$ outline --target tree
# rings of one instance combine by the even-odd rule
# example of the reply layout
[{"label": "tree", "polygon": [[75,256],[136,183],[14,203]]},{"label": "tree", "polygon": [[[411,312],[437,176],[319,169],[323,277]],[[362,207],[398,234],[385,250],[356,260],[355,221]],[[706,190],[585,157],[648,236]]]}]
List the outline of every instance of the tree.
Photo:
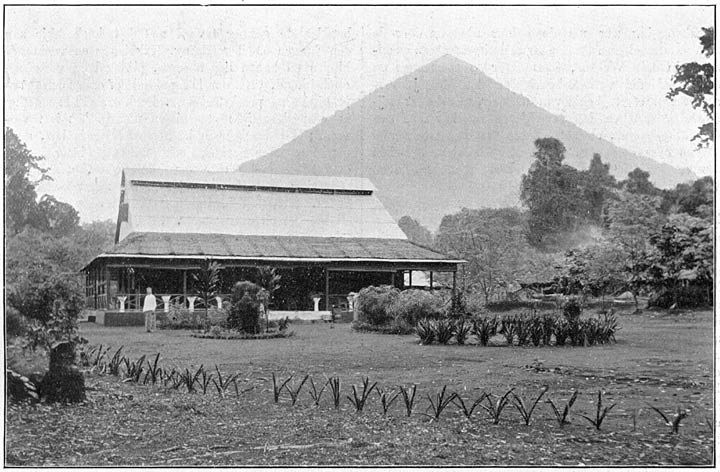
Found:
[{"label": "tree", "polygon": [[636,168],[628,174],[628,178],[620,182],[620,186],[626,191],[633,194],[653,196],[661,194],[660,190],[655,187],[649,179],[650,173],[639,168]]},{"label": "tree", "polygon": [[611,202],[608,209],[608,222],[610,239],[622,253],[620,257],[623,261],[622,270],[625,276],[625,286],[633,295],[636,311],[639,311],[638,300],[638,294],[645,284],[650,245],[649,240],[650,235],[662,224],[662,217],[658,210],[659,204],[659,198],[625,192],[620,192],[618,200]]},{"label": "tree", "polygon": [[407,215],[403,217],[398,221],[398,225],[408,238],[408,240],[416,244],[426,247],[432,247],[433,243],[433,234],[416,220]]},{"label": "tree", "polygon": [[[690,62],[676,66],[676,71],[672,78],[675,87],[671,88],[667,95],[668,99],[672,100],[680,94],[690,97],[693,108],[700,108],[710,121],[700,126],[697,134],[690,141],[698,141],[698,147],[708,147],[714,140],[714,106],[713,102],[714,78],[714,67],[712,62],[702,63]],[[708,58],[714,55],[714,27],[702,28],[703,32],[699,39],[702,47],[702,53]]]},{"label": "tree", "polygon": [[52,180],[48,174],[48,169],[41,167],[40,163],[45,159],[41,156],[35,156],[17,136],[11,128],[6,128],[4,138],[5,217],[5,234],[13,235],[22,231],[24,227],[34,222],[38,215],[36,185],[45,180]]},{"label": "tree", "polygon": [[712,218],[712,213],[714,190],[714,183],[712,177],[707,176],[696,180],[695,182],[678,184],[675,189],[663,191],[663,199],[662,208],[666,214],[679,212],[702,218]]},{"label": "tree", "polygon": [[532,280],[545,277],[548,265],[546,257],[536,252],[527,242],[527,215],[516,209],[511,208],[471,210],[464,208],[458,213],[443,217],[436,240],[436,247],[449,254],[467,260],[464,270],[466,281],[471,290],[477,290],[482,294],[486,303],[501,290],[510,286],[519,280]]},{"label": "tree", "polygon": [[216,296],[218,286],[220,282],[220,272],[222,266],[206,257],[202,262],[198,271],[192,274],[196,289],[200,298],[204,301],[205,309],[205,325],[207,330],[209,327],[209,309],[211,299]]},{"label": "tree", "polygon": [[523,175],[521,187],[521,200],[530,212],[528,221],[529,229],[528,235],[531,245],[538,247],[548,247],[552,241],[552,237],[559,233],[576,230],[585,219],[587,211],[580,184],[580,175],[574,167],[563,165],[565,146],[556,138],[543,138],[535,141],[536,150],[535,159],[527,175]]},{"label": "tree", "polygon": [[70,235],[76,232],[79,228],[79,216],[77,211],[68,203],[58,201],[55,197],[48,195],[44,195],[40,200],[37,206],[38,210],[38,221],[35,223],[40,229],[57,237]]},{"label": "tree", "polygon": [[267,300],[264,301],[264,308],[266,315],[266,330],[267,332],[269,321],[268,314],[270,305],[273,301],[274,293],[281,287],[280,282],[282,277],[276,272],[276,269],[269,266],[262,266],[258,268],[258,277],[257,284],[264,289],[267,295]]},{"label": "tree", "polygon": [[583,195],[587,205],[588,211],[588,216],[591,221],[598,224],[602,222],[602,213],[606,203],[613,195],[612,190],[617,184],[615,177],[610,174],[610,165],[602,162],[600,154],[595,153],[592,158],[588,170],[581,172],[582,179]]},{"label": "tree", "polygon": [[[651,276],[650,281],[657,291],[666,290],[671,294],[673,304],[680,305],[680,297],[685,283],[691,282],[702,289],[704,303],[712,303],[712,289],[714,285],[714,261],[713,226],[711,219],[698,218],[682,213],[668,216],[667,222],[660,228],[652,233],[649,240],[656,250],[653,254],[648,272]],[[697,294],[691,294],[692,301],[683,301],[683,304],[697,303]]]}]

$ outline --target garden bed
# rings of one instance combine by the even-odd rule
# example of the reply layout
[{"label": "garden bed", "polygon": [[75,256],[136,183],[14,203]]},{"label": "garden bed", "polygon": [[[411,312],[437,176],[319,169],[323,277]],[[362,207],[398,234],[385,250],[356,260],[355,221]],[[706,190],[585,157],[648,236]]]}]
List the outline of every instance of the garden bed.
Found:
[{"label": "garden bed", "polygon": [[204,339],[244,340],[254,340],[271,339],[286,338],[294,336],[295,332],[293,331],[273,332],[252,334],[253,333],[246,333],[234,331],[226,331],[228,330],[217,333],[210,332],[202,333],[196,332],[190,333],[192,337]]}]

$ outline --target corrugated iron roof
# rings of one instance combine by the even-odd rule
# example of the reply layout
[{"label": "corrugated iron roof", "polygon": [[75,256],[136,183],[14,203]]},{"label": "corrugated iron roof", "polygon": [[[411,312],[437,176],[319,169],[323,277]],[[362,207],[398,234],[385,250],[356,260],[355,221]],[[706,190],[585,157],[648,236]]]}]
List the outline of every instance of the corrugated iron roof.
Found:
[{"label": "corrugated iron roof", "polygon": [[442,254],[414,244],[406,240],[371,238],[343,238],[209,234],[185,233],[160,233],[142,232],[129,234],[124,240],[99,257],[107,256],[114,257],[127,256],[166,257],[199,256],[222,258],[266,259],[345,260],[412,261],[462,262]]}]

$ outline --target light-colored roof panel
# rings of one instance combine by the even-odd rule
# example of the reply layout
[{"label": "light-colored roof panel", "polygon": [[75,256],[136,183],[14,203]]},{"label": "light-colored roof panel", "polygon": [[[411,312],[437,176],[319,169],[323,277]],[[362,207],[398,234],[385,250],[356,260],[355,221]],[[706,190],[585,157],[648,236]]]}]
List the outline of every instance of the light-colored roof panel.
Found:
[{"label": "light-colored roof panel", "polygon": [[126,188],[133,181],[177,183],[261,186],[292,188],[307,188],[376,191],[369,179],[357,177],[301,176],[295,175],[205,171],[138,168],[125,168],[124,172]]},{"label": "light-colored roof panel", "polygon": [[128,182],[126,173],[126,188],[125,201],[129,206],[129,225],[122,237],[131,232],[221,234],[272,236],[333,237],[406,239],[405,235],[375,195],[367,194],[358,195],[284,192],[228,189],[136,186]]}]

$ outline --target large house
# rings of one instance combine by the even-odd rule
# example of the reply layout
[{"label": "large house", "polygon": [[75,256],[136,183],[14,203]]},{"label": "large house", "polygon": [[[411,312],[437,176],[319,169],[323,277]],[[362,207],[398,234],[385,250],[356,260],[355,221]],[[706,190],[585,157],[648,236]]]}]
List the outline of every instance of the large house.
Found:
[{"label": "large house", "polygon": [[146,287],[150,287],[164,304],[174,303],[187,308],[194,306],[197,293],[193,275],[207,259],[222,264],[220,293],[227,297],[235,281],[256,279],[259,266],[273,267],[282,278],[271,308],[275,312],[331,311],[333,307],[347,307],[349,294],[369,285],[391,284],[401,289],[410,271],[451,272],[453,281],[460,261],[410,242],[377,197],[372,182],[363,178],[321,177],[225,172],[208,172],[152,169],[125,169],[122,173],[119,209],[114,247],[96,257],[83,269],[86,275],[86,306],[97,313],[101,320],[107,315],[129,318],[141,308]]}]

